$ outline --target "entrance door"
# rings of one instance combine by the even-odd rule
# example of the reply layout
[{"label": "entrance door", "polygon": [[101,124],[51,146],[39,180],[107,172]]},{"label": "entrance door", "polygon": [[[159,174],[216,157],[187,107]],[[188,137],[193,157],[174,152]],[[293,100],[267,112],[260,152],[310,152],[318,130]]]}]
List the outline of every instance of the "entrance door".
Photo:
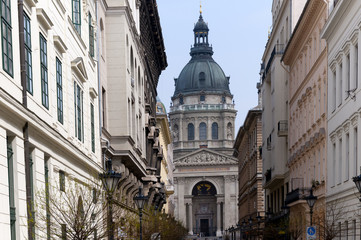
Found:
[{"label": "entrance door", "polygon": [[204,233],[204,236],[209,236],[209,219],[200,219],[200,231],[203,235]]}]

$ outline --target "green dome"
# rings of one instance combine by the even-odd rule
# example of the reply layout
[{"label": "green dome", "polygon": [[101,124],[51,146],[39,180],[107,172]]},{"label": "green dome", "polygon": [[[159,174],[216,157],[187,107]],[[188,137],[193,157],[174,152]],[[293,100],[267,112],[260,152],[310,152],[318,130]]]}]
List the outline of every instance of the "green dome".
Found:
[{"label": "green dome", "polygon": [[206,93],[226,94],[230,94],[229,85],[229,77],[226,77],[222,69],[212,58],[213,52],[212,48],[208,42],[208,25],[204,21],[201,14],[194,28],[194,45],[191,49],[190,55],[192,56],[191,60],[187,64],[180,73],[179,77],[175,79],[175,87],[174,98],[179,94],[188,94],[197,93],[203,91]]}]

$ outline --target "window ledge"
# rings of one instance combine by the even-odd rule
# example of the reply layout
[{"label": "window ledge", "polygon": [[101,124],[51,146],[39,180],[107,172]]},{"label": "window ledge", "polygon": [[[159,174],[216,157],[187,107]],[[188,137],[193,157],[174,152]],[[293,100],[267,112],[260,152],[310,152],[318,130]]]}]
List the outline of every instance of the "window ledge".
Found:
[{"label": "window ledge", "polygon": [[59,52],[64,53],[66,52],[68,48],[67,47],[61,37],[57,35],[55,35],[54,38],[54,44],[59,51]]},{"label": "window ledge", "polygon": [[52,28],[53,24],[53,22],[52,22],[47,14],[43,8],[37,8],[36,10],[37,16],[39,20],[39,21],[46,31],[50,30]]},{"label": "window ledge", "polygon": [[90,95],[92,99],[95,99],[98,95],[95,89],[96,88],[90,87],[89,92]]}]

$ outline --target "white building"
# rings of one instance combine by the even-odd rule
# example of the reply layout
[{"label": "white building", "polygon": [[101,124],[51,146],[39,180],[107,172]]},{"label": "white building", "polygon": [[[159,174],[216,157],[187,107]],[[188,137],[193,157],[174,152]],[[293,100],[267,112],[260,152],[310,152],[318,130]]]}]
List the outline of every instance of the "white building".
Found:
[{"label": "white building", "polygon": [[190,53],[192,57],[175,81],[175,89],[169,114],[171,126],[173,133],[174,159],[175,169],[174,173],[175,199],[175,216],[187,226],[190,235],[197,234],[205,236],[221,236],[223,231],[235,224],[238,220],[237,202],[238,190],[238,170],[237,159],[233,157],[234,131],[234,123],[236,115],[236,111],[232,102],[233,98],[229,88],[229,78],[224,73],[222,69],[212,58],[213,51],[208,41],[208,27],[201,14],[193,30],[194,34],[194,43]]},{"label": "white building", "polygon": [[[330,7],[329,17],[322,34],[328,45],[328,127],[327,131],[328,135],[328,142],[327,171],[328,175],[326,204],[328,208],[335,206],[343,212],[342,216],[338,217],[336,223],[339,229],[338,236],[343,239],[360,236],[360,223],[359,216],[354,212],[359,210],[360,206],[357,197],[359,194],[351,178],[360,174],[360,164],[361,148],[359,147],[361,135],[360,129],[361,125],[360,111],[361,107],[361,96],[360,92],[361,80],[359,74],[361,71],[361,64],[359,60],[361,55],[361,35],[360,31],[361,19],[361,2],[356,0],[340,0],[338,1],[333,1]],[[328,214],[328,218],[333,218],[332,214]]]},{"label": "white building", "polygon": [[[0,71],[0,168],[1,174],[0,187],[0,230],[2,239],[33,239],[34,229],[27,222],[32,218],[26,211],[36,211],[33,206],[38,191],[44,188],[44,183],[58,184],[59,179],[65,179],[65,185],[71,178],[83,181],[92,180],[101,169],[101,151],[99,142],[97,66],[95,56],[95,38],[96,24],[95,1],[39,1],[29,0],[20,2],[25,5],[18,7],[18,1],[12,0],[1,2],[2,26],[1,52],[2,64]],[[34,234],[38,234],[37,228]]]},{"label": "white building", "polygon": [[265,210],[276,215],[281,214],[281,208],[284,204],[285,196],[289,189],[289,181],[288,169],[286,165],[288,160],[287,126],[288,112],[288,74],[285,66],[280,62],[284,49],[290,38],[292,32],[303,9],[306,0],[273,0],[272,9],[272,31],[269,36],[265,51],[262,58],[261,77],[262,109],[262,137],[263,141],[262,148],[263,169],[264,179],[263,186],[265,190]]}]

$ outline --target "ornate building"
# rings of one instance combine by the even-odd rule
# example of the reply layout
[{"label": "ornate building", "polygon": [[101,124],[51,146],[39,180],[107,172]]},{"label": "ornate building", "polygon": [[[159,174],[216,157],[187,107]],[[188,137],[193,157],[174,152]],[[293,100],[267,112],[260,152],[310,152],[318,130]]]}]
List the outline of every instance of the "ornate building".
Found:
[{"label": "ornate building", "polygon": [[309,207],[304,199],[310,194],[310,189],[313,188],[313,194],[318,197],[315,207],[315,211],[319,212],[325,206],[326,184],[326,159],[327,155],[326,142],[326,135],[327,123],[326,119],[327,109],[327,50],[325,40],[321,39],[320,33],[327,19],[327,2],[323,1],[314,1],[312,0],[307,2],[302,14],[287,46],[282,61],[288,66],[290,71],[289,76],[288,93],[289,97],[289,114],[288,119],[289,125],[288,146],[289,150],[288,161],[290,184],[289,192],[286,197],[286,203],[290,208],[291,227],[294,229],[304,229],[309,219],[308,213]]},{"label": "ornate building", "polygon": [[191,59],[181,72],[179,76],[175,81],[175,89],[169,114],[173,136],[175,170],[174,174],[175,194],[175,216],[186,224],[190,234],[197,234],[209,236],[220,236],[223,230],[236,223],[238,219],[237,205],[238,185],[237,179],[238,171],[237,159],[232,157],[234,140],[234,123],[236,115],[236,111],[232,102],[233,97],[229,89],[229,77],[226,77],[222,69],[212,58],[213,51],[208,38],[209,29],[200,13],[199,19],[194,28],[194,44],[190,51]]},{"label": "ornate building", "polygon": [[239,223],[248,222],[252,218],[255,224],[249,227],[254,228],[261,227],[257,225],[259,217],[265,217],[264,200],[264,191],[262,185],[262,181],[263,177],[262,172],[262,153],[261,149],[262,143],[262,117],[261,102],[259,101],[259,105],[249,110],[243,125],[240,128],[236,137],[234,147],[234,156],[239,160],[239,190],[238,199]]},{"label": "ornate building", "polygon": [[334,212],[342,212],[337,216],[329,212],[329,218],[335,218],[333,223],[337,228],[337,236],[341,239],[352,239],[360,238],[361,234],[359,211],[360,211],[360,204],[358,198],[358,192],[351,177],[360,175],[361,159],[360,161],[361,151],[360,143],[361,139],[361,94],[360,90],[361,82],[360,74],[361,70],[361,34],[360,30],[361,20],[361,2],[354,0],[340,0],[336,1],[331,1],[329,5],[329,16],[321,35],[327,41],[328,75],[328,96],[327,128],[326,132],[327,136],[327,164],[326,207],[329,209],[335,209]]},{"label": "ornate building", "polygon": [[99,32],[99,64],[101,113],[101,130],[102,152],[104,159],[112,160],[113,170],[122,174],[116,197],[118,202],[134,209],[136,207],[134,203],[133,198],[140,187],[144,188],[144,195],[148,195],[148,203],[160,210],[166,201],[164,185],[160,180],[160,172],[163,155],[160,147],[159,136],[159,130],[156,126],[156,89],[160,73],[167,65],[157,7],[155,0],[142,0],[122,1],[100,0],[97,1]]}]

